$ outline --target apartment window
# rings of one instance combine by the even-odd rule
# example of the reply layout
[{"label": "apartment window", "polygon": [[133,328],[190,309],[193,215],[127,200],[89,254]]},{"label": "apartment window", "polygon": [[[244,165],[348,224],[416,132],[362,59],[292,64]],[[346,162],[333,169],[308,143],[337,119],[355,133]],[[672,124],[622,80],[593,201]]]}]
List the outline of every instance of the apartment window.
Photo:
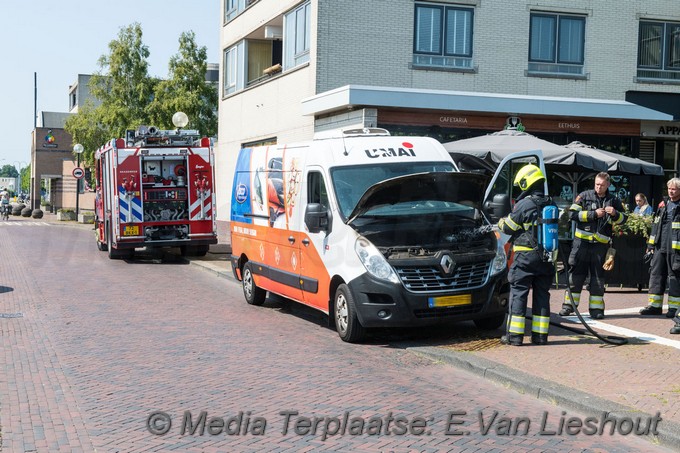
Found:
[{"label": "apartment window", "polygon": [[563,75],[584,75],[584,50],[585,28],[585,17],[569,15],[541,13],[533,13],[530,18],[529,61],[528,73],[543,73]]},{"label": "apartment window", "polygon": [[224,19],[225,23],[230,21],[239,15],[243,11],[251,5],[255,3],[260,0],[224,0]]},{"label": "apartment window", "polygon": [[427,4],[415,4],[414,46],[413,65],[417,66],[472,69],[473,8]]},{"label": "apartment window", "polygon": [[680,23],[649,22],[641,21],[639,31],[638,70],[638,78],[675,80],[680,81]]},{"label": "apartment window", "polygon": [[287,70],[305,63],[309,61],[310,41],[311,6],[310,2],[306,2],[288,13],[284,16],[284,48],[283,69]]},{"label": "apartment window", "polygon": [[223,95],[227,95],[236,91],[244,88],[244,51],[245,43],[242,41],[224,51],[224,56]]}]

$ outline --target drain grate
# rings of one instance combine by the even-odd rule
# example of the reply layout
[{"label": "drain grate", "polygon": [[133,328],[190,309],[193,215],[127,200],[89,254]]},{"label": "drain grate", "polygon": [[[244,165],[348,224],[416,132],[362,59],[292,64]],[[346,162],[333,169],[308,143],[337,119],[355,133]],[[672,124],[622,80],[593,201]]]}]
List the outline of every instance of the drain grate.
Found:
[{"label": "drain grate", "polygon": [[0,313],[0,318],[23,318],[23,313]]},{"label": "drain grate", "polygon": [[480,351],[502,346],[498,338],[494,337],[495,338],[467,338],[458,340],[454,343],[444,346],[444,347],[460,351]]}]

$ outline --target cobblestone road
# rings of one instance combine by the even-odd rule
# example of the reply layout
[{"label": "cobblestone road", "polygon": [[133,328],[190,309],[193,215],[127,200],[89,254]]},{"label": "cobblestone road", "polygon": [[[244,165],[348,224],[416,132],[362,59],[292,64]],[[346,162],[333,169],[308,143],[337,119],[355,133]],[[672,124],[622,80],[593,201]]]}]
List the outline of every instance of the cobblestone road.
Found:
[{"label": "cobblestone road", "polygon": [[[92,231],[83,227],[33,225],[0,229],[0,340],[0,420],[3,452],[75,452],[188,451],[192,452],[275,451],[351,451],[355,452],[460,451],[666,451],[648,440],[631,435],[540,434],[542,419],[548,420],[544,431],[557,431],[561,419],[580,415],[518,393],[441,363],[437,363],[379,341],[359,346],[342,343],[335,332],[324,326],[322,317],[274,300],[259,308],[246,305],[238,287],[199,269],[176,262],[157,263],[143,258],[128,262],[110,260],[95,248]],[[303,417],[327,417],[331,430],[348,414],[346,432],[323,438],[324,419],[314,435]],[[449,425],[464,435],[446,435],[450,413],[459,424]],[[206,412],[205,431],[201,433],[200,412]],[[153,435],[149,428],[162,431],[172,423],[165,435]],[[291,414],[286,434],[284,410]],[[299,421],[297,434],[292,426]]]}]

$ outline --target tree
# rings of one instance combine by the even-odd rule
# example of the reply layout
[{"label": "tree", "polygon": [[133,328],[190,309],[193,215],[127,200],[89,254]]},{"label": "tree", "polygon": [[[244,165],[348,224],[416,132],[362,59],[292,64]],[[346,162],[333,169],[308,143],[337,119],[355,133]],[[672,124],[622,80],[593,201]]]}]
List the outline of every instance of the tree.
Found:
[{"label": "tree", "polygon": [[110,53],[99,58],[100,71],[92,76],[89,84],[91,95],[102,102],[95,108],[91,102],[79,107],[79,113],[71,116],[66,120],[65,128],[71,135],[74,143],[80,143],[85,148],[81,158],[87,166],[92,166],[94,162],[93,156],[96,149],[112,138],[117,137],[124,137],[126,129],[135,129],[141,124],[150,124],[147,110],[153,94],[154,80],[148,76],[148,47],[142,43],[142,30],[139,22],[120,29],[117,39],[112,40],[108,45]]},{"label": "tree", "polygon": [[218,93],[216,87],[205,79],[207,68],[207,50],[205,46],[198,47],[195,41],[195,33],[191,31],[181,33],[179,40],[179,52],[169,60],[169,79],[157,82],[154,99],[149,106],[149,113],[153,124],[158,126],[162,129],[170,129],[174,128],[171,121],[173,113],[180,111],[186,113],[189,119],[188,129],[196,129],[202,134],[208,136],[217,135],[217,115]]},{"label": "tree", "polygon": [[31,164],[25,167],[21,171],[21,184],[20,191],[26,193],[30,193],[31,187],[30,189],[31,183]]},{"label": "tree", "polygon": [[14,165],[6,164],[1,167],[0,169],[0,177],[2,177],[15,178],[19,176],[19,173]]},{"label": "tree", "polygon": [[88,166],[94,166],[94,152],[102,145],[114,136],[106,125],[100,120],[101,111],[93,106],[92,102],[87,101],[84,105],[79,107],[78,114],[68,117],[65,124],[65,129],[71,134],[73,143],[79,143],[83,145],[84,151],[81,156],[81,160]]},{"label": "tree", "polygon": [[149,124],[149,118],[147,114],[148,105],[152,98],[155,82],[148,74],[148,62],[149,52],[148,47],[142,43],[142,30],[140,23],[135,23],[127,27],[121,28],[117,39],[109,43],[109,55],[100,56],[99,63],[101,69],[100,73],[93,76],[90,82],[90,89],[93,96],[102,101],[97,110],[95,117],[107,131],[117,137],[122,137],[127,129],[135,129],[142,124]]}]

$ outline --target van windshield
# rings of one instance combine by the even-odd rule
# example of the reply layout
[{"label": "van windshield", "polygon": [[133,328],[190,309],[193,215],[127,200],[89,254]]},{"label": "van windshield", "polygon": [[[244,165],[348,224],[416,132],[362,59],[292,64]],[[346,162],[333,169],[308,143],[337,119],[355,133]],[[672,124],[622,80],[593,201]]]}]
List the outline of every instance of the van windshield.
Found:
[{"label": "van windshield", "polygon": [[388,179],[417,173],[434,172],[455,172],[453,164],[449,162],[411,162],[403,163],[338,167],[331,169],[331,175],[332,183],[342,216],[346,219],[352,212],[367,189],[375,184]]}]

